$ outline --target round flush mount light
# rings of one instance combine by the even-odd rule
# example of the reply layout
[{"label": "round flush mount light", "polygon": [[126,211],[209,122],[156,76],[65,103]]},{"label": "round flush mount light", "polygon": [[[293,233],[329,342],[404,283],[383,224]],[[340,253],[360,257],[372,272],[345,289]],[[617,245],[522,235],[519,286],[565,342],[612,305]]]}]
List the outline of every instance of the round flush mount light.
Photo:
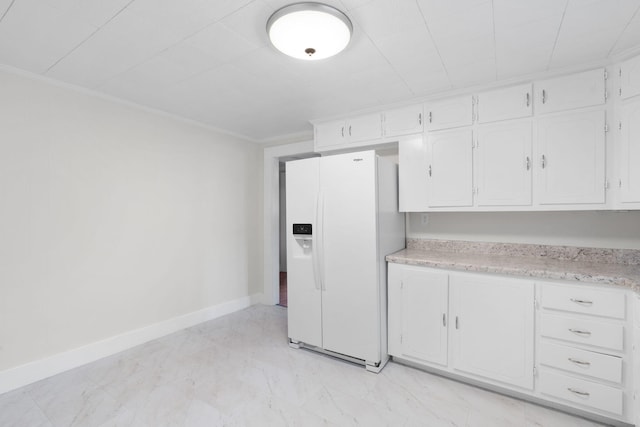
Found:
[{"label": "round flush mount light", "polygon": [[271,43],[279,50],[289,56],[304,60],[318,60],[330,57],[342,51],[349,43],[353,28],[352,23],[346,15],[337,9],[322,3],[306,2],[288,5],[274,12],[267,22],[267,30]]}]

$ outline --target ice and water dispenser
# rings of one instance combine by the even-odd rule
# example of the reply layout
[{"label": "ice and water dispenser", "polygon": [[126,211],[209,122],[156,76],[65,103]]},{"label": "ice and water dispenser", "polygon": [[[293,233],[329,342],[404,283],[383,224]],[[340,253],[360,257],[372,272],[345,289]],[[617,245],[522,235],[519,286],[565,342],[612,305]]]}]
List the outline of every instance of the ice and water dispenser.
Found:
[{"label": "ice and water dispenser", "polygon": [[312,224],[306,223],[293,223],[293,236],[298,244],[302,247],[303,251],[306,252],[311,249],[312,239]]}]

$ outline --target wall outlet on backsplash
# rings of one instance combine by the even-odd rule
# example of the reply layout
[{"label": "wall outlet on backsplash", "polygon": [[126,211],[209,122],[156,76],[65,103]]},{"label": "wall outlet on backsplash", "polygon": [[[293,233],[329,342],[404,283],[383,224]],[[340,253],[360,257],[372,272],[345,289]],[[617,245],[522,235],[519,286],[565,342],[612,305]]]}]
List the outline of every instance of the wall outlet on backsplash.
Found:
[{"label": "wall outlet on backsplash", "polygon": [[423,226],[427,226],[429,223],[429,214],[427,213],[422,213],[420,216],[420,224]]}]

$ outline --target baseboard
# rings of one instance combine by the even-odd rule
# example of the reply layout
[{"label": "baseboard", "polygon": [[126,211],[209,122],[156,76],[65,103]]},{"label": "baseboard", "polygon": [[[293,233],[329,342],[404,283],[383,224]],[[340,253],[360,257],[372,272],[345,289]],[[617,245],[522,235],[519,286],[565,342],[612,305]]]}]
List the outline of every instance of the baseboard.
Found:
[{"label": "baseboard", "polygon": [[232,313],[262,302],[263,294],[255,294],[250,296],[243,297],[183,315],[99,341],[77,348],[0,372],[0,394],[13,390],[60,373],[117,353],[186,328]]}]

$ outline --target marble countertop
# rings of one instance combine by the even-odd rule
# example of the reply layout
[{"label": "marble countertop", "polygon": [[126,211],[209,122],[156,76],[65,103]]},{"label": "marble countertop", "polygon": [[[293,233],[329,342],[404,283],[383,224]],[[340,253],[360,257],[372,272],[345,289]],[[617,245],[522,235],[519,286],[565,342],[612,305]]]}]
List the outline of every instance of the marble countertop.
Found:
[{"label": "marble countertop", "polygon": [[473,272],[479,272],[512,275],[524,277],[585,282],[626,288],[640,293],[640,265],[632,264],[597,262],[587,259],[561,259],[537,255],[527,256],[520,253],[516,256],[507,253],[477,252],[462,250],[455,252],[449,247],[444,250],[432,247],[428,248],[408,242],[407,248],[387,256],[387,261],[395,263]]}]

